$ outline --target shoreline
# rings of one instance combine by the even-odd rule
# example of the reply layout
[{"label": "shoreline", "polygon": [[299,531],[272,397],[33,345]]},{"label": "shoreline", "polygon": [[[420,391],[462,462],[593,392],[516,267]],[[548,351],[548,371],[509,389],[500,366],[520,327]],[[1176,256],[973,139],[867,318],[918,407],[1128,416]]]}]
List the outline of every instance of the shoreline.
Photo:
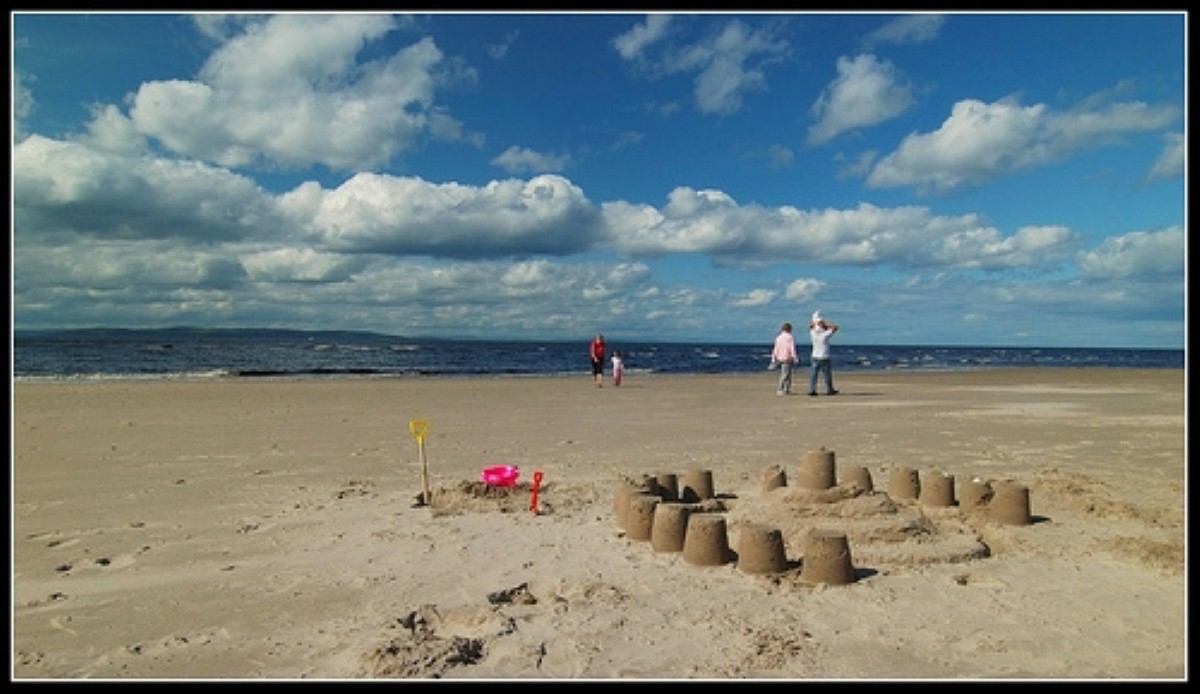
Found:
[{"label": "shoreline", "polygon": [[[509,379],[591,379],[590,371],[580,370],[569,372],[547,373],[512,373],[478,374],[429,373],[261,374],[91,374],[13,377],[11,384],[124,383],[163,382],[170,383],[220,382],[363,381],[424,379],[468,380]],[[1186,366],[1141,366],[1137,367],[1064,364],[1060,365],[1015,365],[946,367],[894,367],[875,369],[859,368],[839,370],[835,364],[834,377],[868,375],[919,376],[929,374],[962,374],[967,373],[1065,371],[1138,372],[1186,372]],[[641,379],[714,377],[737,378],[757,378],[769,370],[764,367],[761,371],[665,373],[626,367],[625,374]],[[794,378],[803,374],[807,379],[809,367],[804,364],[795,367]],[[605,378],[611,380],[611,371],[606,369]]]},{"label": "shoreline", "polygon": [[[13,391],[13,673],[17,679],[512,679],[1175,679],[1186,675],[1186,556],[1185,369],[1013,367],[974,371],[834,372],[837,397],[774,396],[778,371],[749,374],[627,375],[623,386],[596,389],[585,372],[572,377],[462,377],[16,382]],[[623,479],[710,469],[734,547],[749,523],[772,522],[784,529],[790,569],[775,577],[747,576],[734,564],[700,568],[627,537],[614,518],[614,492]],[[899,467],[1027,484],[1034,523],[1011,527],[887,496],[887,474]],[[804,453],[820,446],[836,454],[837,469],[864,466],[875,479],[875,492],[816,504],[793,486]],[[857,578],[848,586],[809,585],[799,579],[804,536],[821,527],[849,532]],[[518,464],[521,484],[511,495],[480,492],[479,471],[493,464]],[[409,422],[420,417],[430,424],[424,446],[434,503],[419,506],[421,462]],[[759,483],[771,465],[787,470],[790,486],[768,493]],[[529,479],[544,472],[540,514],[529,512]],[[987,547],[982,558],[963,541]]]}]

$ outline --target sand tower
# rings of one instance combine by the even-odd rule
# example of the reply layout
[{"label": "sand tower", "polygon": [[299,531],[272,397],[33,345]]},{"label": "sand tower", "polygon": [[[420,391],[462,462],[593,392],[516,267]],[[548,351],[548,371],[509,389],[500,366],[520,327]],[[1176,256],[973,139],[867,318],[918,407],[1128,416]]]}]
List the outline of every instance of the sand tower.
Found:
[{"label": "sand tower", "polygon": [[936,470],[928,473],[919,482],[919,500],[921,504],[931,507],[948,507],[954,505],[954,476]]},{"label": "sand tower", "polygon": [[658,488],[657,493],[662,497],[663,501],[669,501],[673,502],[679,500],[679,495],[678,476],[674,473],[661,473],[656,476],[656,483]]},{"label": "sand tower", "polygon": [[801,461],[798,480],[798,486],[805,489],[816,490],[829,489],[835,485],[835,453],[822,447],[806,452]]},{"label": "sand tower", "polygon": [[888,485],[888,495],[897,500],[918,498],[920,487],[919,473],[916,469],[908,467],[896,467],[891,470]]},{"label": "sand tower", "polygon": [[617,526],[622,529],[626,529],[626,514],[631,496],[635,494],[651,494],[656,492],[656,486],[648,477],[644,477],[636,481],[622,480],[618,482],[614,492],[613,510]]},{"label": "sand tower", "polygon": [[679,552],[683,550],[685,541],[689,517],[694,509],[692,505],[681,503],[664,501],[656,505],[651,531],[650,541],[652,549],[657,552]]},{"label": "sand tower", "polygon": [[787,564],[782,533],[780,529],[761,524],[748,524],[740,529],[737,553],[737,568],[745,573],[754,574],[768,574],[784,572],[787,568]]},{"label": "sand tower", "polygon": [[856,486],[865,492],[873,492],[873,482],[870,473],[866,467],[860,466],[850,466],[844,470],[841,484],[845,486]]},{"label": "sand tower", "polygon": [[786,487],[786,474],[782,467],[773,464],[764,470],[761,479],[761,487],[762,491],[767,492],[777,488]]},{"label": "sand tower", "polygon": [[686,472],[679,478],[679,499],[684,502],[693,503],[714,498],[715,494],[712,471],[705,469],[694,469]]},{"label": "sand tower", "polygon": [[960,486],[958,495],[960,508],[966,512],[971,513],[985,510],[992,497],[993,492],[990,484],[978,477],[964,481]]},{"label": "sand tower", "polygon": [[627,509],[625,515],[625,525],[626,537],[631,540],[648,541],[651,537],[652,527],[656,506],[661,502],[661,497],[652,494],[636,493],[629,497]]},{"label": "sand tower", "polygon": [[717,566],[727,563],[732,559],[727,534],[726,518],[723,514],[699,512],[690,514],[684,539],[683,558],[687,563],[698,566]]},{"label": "sand tower", "polygon": [[1027,525],[1031,523],[1029,492],[1028,487],[1011,481],[1001,481],[993,485],[993,496],[988,505],[989,514],[992,519],[1010,525]]},{"label": "sand tower", "polygon": [[853,582],[853,570],[850,551],[846,533],[840,531],[816,529],[812,531],[806,539],[801,571],[801,580],[811,583],[824,583],[834,585],[847,584]]}]

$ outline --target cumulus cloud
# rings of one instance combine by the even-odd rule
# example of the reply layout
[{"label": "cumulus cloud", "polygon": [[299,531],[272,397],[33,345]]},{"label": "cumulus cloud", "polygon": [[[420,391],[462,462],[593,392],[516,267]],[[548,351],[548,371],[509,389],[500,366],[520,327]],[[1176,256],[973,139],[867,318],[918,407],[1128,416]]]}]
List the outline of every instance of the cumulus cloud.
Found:
[{"label": "cumulus cloud", "polygon": [[240,259],[249,279],[256,282],[287,283],[314,283],[341,282],[349,280],[366,266],[363,256],[349,256],[344,254],[320,252],[310,248],[285,247],[247,253]]},{"label": "cumulus cloud", "polygon": [[1168,133],[1163,136],[1164,146],[1163,151],[1153,165],[1147,176],[1148,181],[1178,178],[1183,176],[1186,158],[1186,144],[1182,133]]},{"label": "cumulus cloud", "polygon": [[128,118],[114,105],[103,105],[92,108],[92,116],[87,126],[87,134],[81,138],[90,148],[121,154],[137,154],[147,152],[149,148],[145,138]]},{"label": "cumulus cloud", "polygon": [[1179,117],[1178,109],[1170,105],[1153,106],[1138,102],[1118,103],[1103,107],[1058,113],[1042,103],[1023,107],[1011,98],[990,103],[966,99],[955,104],[949,117],[932,133],[908,135],[896,150],[882,158],[868,175],[866,183],[871,188],[914,186],[921,192],[939,194],[975,186],[1016,171],[1059,161],[1076,150],[1113,143],[1123,134],[1155,131],[1168,126]]},{"label": "cumulus cloud", "polygon": [[737,308],[752,308],[764,306],[769,304],[777,297],[777,292],[765,289],[755,289],[736,297],[729,302],[732,307]]},{"label": "cumulus cloud", "polygon": [[935,14],[918,14],[899,17],[888,22],[865,38],[864,43],[867,48],[887,44],[898,45],[923,43],[936,38],[946,20],[945,15]]},{"label": "cumulus cloud", "polygon": [[280,221],[274,200],[249,179],[220,168],[211,167],[192,161],[179,161],[103,151],[83,144],[32,136],[13,148],[13,202],[14,234],[78,234],[109,238],[190,240],[200,243],[217,243],[278,231]]},{"label": "cumulus cloud", "polygon": [[596,211],[580,189],[566,179],[552,175],[537,176],[527,181],[513,179],[494,181],[480,188],[455,184],[432,184],[420,179],[361,173],[331,191],[310,182],[282,196],[280,203],[287,216],[320,248],[351,253],[413,254],[452,258],[482,258],[491,256],[556,255],[584,252],[592,247],[601,231]]},{"label": "cumulus cloud", "polygon": [[56,287],[77,292],[81,295],[92,292],[128,291],[135,287],[143,287],[150,292],[199,288],[229,289],[244,278],[246,273],[240,262],[226,252],[213,249],[183,249],[169,242],[157,241],[137,241],[122,239],[98,243],[93,240],[81,241],[87,253],[81,253],[79,247],[55,246],[35,254],[23,255],[23,266],[27,259],[30,265],[22,267],[23,286],[33,286],[32,277],[53,277]]},{"label": "cumulus cloud", "polygon": [[565,154],[561,155],[540,153],[526,148],[511,146],[491,161],[510,174],[537,173],[554,173],[561,172],[571,164],[571,156]]},{"label": "cumulus cloud", "polygon": [[931,257],[937,264],[964,269],[980,268],[989,269],[1035,267],[1064,259],[1079,240],[1079,235],[1064,227],[1052,226],[1023,227],[1012,236],[1005,238],[995,228],[971,228],[953,232],[939,239],[931,248]]},{"label": "cumulus cloud", "polygon": [[664,14],[652,14],[647,16],[644,22],[635,24],[633,28],[623,34],[619,35],[612,40],[612,45],[624,60],[634,60],[640,57],[646,47],[651,45],[663,38],[672,19],[670,15]]},{"label": "cumulus cloud", "polygon": [[785,298],[790,301],[803,302],[807,302],[813,300],[821,291],[826,285],[826,283],[813,278],[798,278],[790,283],[787,287],[784,294]]},{"label": "cumulus cloud", "polygon": [[746,23],[736,19],[725,23],[717,32],[702,40],[687,45],[667,45],[652,55],[648,49],[663,38],[668,22],[664,15],[651,15],[647,22],[616,38],[614,44],[623,59],[636,62],[642,71],[653,79],[666,75],[685,73],[695,73],[693,96],[699,112],[722,115],[735,112],[741,108],[744,95],[748,92],[767,88],[765,67],[785,55],[789,47],[788,41],[775,37],[770,28],[752,28]]},{"label": "cumulus cloud", "polygon": [[565,313],[580,311],[583,315],[571,319],[589,319],[580,307],[597,293],[607,296],[639,290],[650,276],[649,269],[643,264],[559,264],[543,259],[509,262],[488,261],[463,263],[374,262],[355,278],[355,285],[377,303],[431,310],[464,305],[517,306],[513,301],[524,302],[525,314],[532,319],[539,310],[546,310],[546,303],[532,301],[552,295]]},{"label": "cumulus cloud", "polygon": [[612,243],[619,252],[636,257],[652,257],[675,253],[700,253],[712,256],[718,264],[751,267],[787,262],[800,262],[850,266],[884,264],[906,269],[948,265],[962,269],[991,269],[1034,266],[1061,260],[1077,246],[1077,235],[1062,227],[1027,228],[1008,238],[973,214],[955,217],[933,216],[926,207],[882,208],[864,203],[852,209],[802,210],[787,206],[769,208],[756,205],[741,205],[720,191],[679,188],[673,191],[662,209],[620,202],[606,203],[601,207]]},{"label": "cumulus cloud", "polygon": [[842,57],[837,60],[838,76],[825,89],[810,109],[816,123],[808,129],[807,143],[814,145],[822,144],[847,131],[872,126],[898,116],[915,103],[910,85],[904,83],[901,74],[892,64],[873,55],[865,54],[850,58]]},{"label": "cumulus cloud", "polygon": [[360,63],[355,59],[365,46],[393,30],[398,19],[384,14],[350,14],[330,15],[286,14],[235,24],[241,31],[211,55],[196,80],[146,81],[133,96],[129,116],[137,130],[174,152],[229,167],[265,166],[271,163],[297,167],[320,163],[336,170],[361,170],[389,163],[424,135],[448,138],[462,137],[462,127],[436,103],[436,91],[445,79],[473,79],[473,74],[447,62],[431,38],[422,39],[392,55]]},{"label": "cumulus cloud", "polygon": [[1079,266],[1086,277],[1107,279],[1137,277],[1150,278],[1155,277],[1174,278],[1183,277],[1186,253],[1184,232],[1179,226],[1152,232],[1140,231],[1106,239],[1098,249],[1080,254]]}]

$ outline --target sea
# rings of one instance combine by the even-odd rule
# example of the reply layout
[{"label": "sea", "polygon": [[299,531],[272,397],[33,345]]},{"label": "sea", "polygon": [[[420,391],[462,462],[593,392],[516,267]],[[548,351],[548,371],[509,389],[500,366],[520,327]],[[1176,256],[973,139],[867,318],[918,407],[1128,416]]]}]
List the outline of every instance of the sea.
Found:
[{"label": "sea", "polygon": [[[415,338],[366,332],[259,329],[213,329],[182,327],[159,329],[88,329],[57,331],[12,331],[12,368],[14,381],[133,379],[309,379],[415,377],[549,377],[590,376],[588,345],[591,336],[575,341],[492,341]],[[1028,367],[1070,368],[1087,367],[1172,369],[1185,368],[1185,350],[1157,349],[862,345],[834,345],[833,360],[835,372],[940,371]],[[772,344],[678,343],[610,340],[607,347],[621,351],[628,379],[641,374],[744,374],[767,370]],[[801,367],[808,366],[801,343]]]}]

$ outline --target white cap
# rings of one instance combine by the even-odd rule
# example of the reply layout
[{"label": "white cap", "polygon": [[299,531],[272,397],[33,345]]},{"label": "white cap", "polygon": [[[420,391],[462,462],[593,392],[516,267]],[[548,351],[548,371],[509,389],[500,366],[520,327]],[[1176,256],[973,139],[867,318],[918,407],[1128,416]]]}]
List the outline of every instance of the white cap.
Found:
[{"label": "white cap", "polygon": [[819,310],[812,313],[812,322],[814,323],[819,322],[823,320],[823,318]]}]

